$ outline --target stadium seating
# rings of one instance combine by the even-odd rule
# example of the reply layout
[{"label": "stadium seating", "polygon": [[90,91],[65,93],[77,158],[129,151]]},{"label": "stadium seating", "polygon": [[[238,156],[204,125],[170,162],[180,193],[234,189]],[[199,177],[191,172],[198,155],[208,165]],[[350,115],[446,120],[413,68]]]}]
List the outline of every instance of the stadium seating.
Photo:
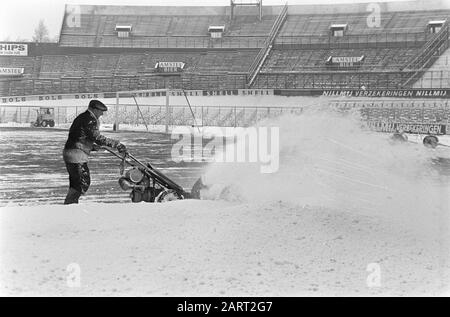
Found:
[{"label": "stadium seating", "polygon": [[256,55],[258,51],[233,51],[221,52],[211,51],[200,55],[200,57],[195,66],[190,70],[198,72],[247,72],[249,66]]},{"label": "stadium seating", "polygon": [[227,26],[225,34],[229,36],[267,36],[270,32],[273,25],[277,17],[278,16],[272,15],[264,16],[260,22],[256,16],[236,16],[232,23],[227,23]]},{"label": "stadium seating", "polygon": [[73,77],[81,77],[86,75],[89,64],[89,56],[85,55],[62,56],[58,55],[44,55],[41,62],[39,76],[41,78],[50,78]]},{"label": "stadium seating", "polygon": [[[245,72],[256,54],[255,50],[231,50],[226,51],[178,52],[153,52],[110,54],[47,55],[43,55],[40,59],[30,58],[3,57],[0,59],[4,64],[25,67],[26,78],[32,78],[31,85],[22,79],[11,81],[1,81],[0,90],[2,95],[12,95],[51,93],[88,92],[139,89],[168,88],[166,87],[182,88],[184,83],[191,88],[202,87],[213,87],[215,83],[223,88],[243,88],[245,84]],[[160,76],[155,67],[157,62],[185,62],[184,73]],[[198,85],[188,84],[188,78],[199,78],[203,75],[191,76],[190,73],[218,74],[215,76],[206,76],[204,81],[199,81]],[[244,73],[238,81],[227,77],[226,73]]]},{"label": "stadium seating", "polygon": [[[254,16],[238,16],[232,21],[225,15],[196,16],[162,15],[107,15],[81,14],[80,24],[64,23],[61,31],[60,40],[60,46],[108,47],[175,48],[188,47],[192,48],[225,47],[259,47],[264,40],[254,40],[268,35],[275,20],[276,16],[265,16],[261,22]],[[225,25],[224,40],[211,40],[207,29],[212,25]],[[131,37],[126,38],[119,38],[115,30],[116,24],[127,24],[132,25]]]},{"label": "stadium seating", "polygon": [[[7,95],[109,91],[174,87],[190,89],[235,89],[248,87],[261,88],[372,88],[391,88],[412,87],[416,81],[423,87],[449,87],[449,71],[431,67],[429,72],[414,73],[414,69],[428,68],[432,63],[427,59],[431,54],[433,61],[439,56],[433,55],[436,46],[440,56],[448,45],[448,41],[426,50],[436,36],[428,32],[427,25],[430,20],[445,20],[450,16],[450,10],[382,12],[380,27],[369,27],[367,21],[368,13],[353,11],[347,14],[330,11],[324,14],[288,13],[278,33],[273,32],[278,10],[268,10],[259,21],[256,15],[236,15],[231,20],[226,7],[201,10],[197,8],[102,6],[81,6],[81,12],[77,20],[66,11],[60,34],[59,48],[54,52],[46,52],[27,57],[0,56],[0,66],[25,67],[24,76],[0,79],[0,95]],[[366,58],[358,68],[332,68],[324,62],[331,56],[362,56]],[[184,71],[178,74],[158,74],[155,63],[162,62],[185,62]],[[348,28],[344,37],[336,38],[330,36],[330,24],[347,24]],[[115,29],[118,24],[132,24],[130,37],[119,38]],[[221,38],[211,38],[207,28],[212,25],[225,25],[225,30]],[[260,49],[270,47],[264,55],[265,59],[258,60]],[[272,30],[275,40],[267,46],[267,39]],[[76,46],[77,55],[71,48]]]},{"label": "stadium seating", "polygon": [[332,72],[307,72],[278,74],[276,73],[261,73],[257,78],[253,87],[254,88],[295,89],[314,89],[318,88],[323,89],[359,89],[364,86],[369,89],[386,88],[394,89],[403,88],[402,83],[406,78],[407,74],[396,72]]},{"label": "stadium seating", "polygon": [[423,33],[427,31],[427,25],[430,20],[446,20],[450,14],[450,11],[434,11],[420,12],[416,11],[394,12],[382,12],[381,16],[380,27],[369,27],[367,23],[367,13],[347,14],[301,15],[289,15],[285,23],[280,32],[279,37],[301,36],[328,37],[330,33],[330,24],[347,24],[348,28],[345,34],[354,35],[380,33]]},{"label": "stadium seating", "polygon": [[36,73],[35,72],[35,61],[40,59],[37,57],[26,57],[4,56],[0,56],[0,67],[23,68],[24,68],[24,73],[22,77],[25,78],[31,78],[35,77]]},{"label": "stadium seating", "polygon": [[401,67],[413,56],[417,49],[411,48],[392,48],[390,49],[362,49],[318,50],[295,50],[291,49],[283,50],[272,50],[261,72],[303,71],[304,70],[327,71],[326,60],[331,56],[366,56],[359,70],[390,70],[397,70]]}]

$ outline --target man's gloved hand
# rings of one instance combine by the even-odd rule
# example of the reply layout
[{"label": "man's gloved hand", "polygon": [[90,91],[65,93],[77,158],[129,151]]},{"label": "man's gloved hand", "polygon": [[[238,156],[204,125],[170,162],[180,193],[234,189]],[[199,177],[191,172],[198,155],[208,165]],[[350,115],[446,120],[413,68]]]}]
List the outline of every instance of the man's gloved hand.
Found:
[{"label": "man's gloved hand", "polygon": [[103,148],[99,145],[94,143],[93,146],[92,152],[93,151],[99,151]]},{"label": "man's gloved hand", "polygon": [[117,150],[120,152],[118,153],[125,154],[127,153],[127,149],[125,145],[121,143],[120,142],[117,146]]}]

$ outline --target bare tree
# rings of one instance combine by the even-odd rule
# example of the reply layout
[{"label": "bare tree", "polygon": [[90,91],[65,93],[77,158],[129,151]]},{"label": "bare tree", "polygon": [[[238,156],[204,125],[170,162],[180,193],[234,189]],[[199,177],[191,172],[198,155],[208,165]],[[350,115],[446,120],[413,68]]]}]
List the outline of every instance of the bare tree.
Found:
[{"label": "bare tree", "polygon": [[30,42],[30,40],[26,38],[21,38],[23,37],[18,36],[15,41],[16,42]]},{"label": "bare tree", "polygon": [[45,21],[41,19],[37,27],[34,32],[33,41],[36,42],[49,42],[49,33],[47,28],[44,22]]}]

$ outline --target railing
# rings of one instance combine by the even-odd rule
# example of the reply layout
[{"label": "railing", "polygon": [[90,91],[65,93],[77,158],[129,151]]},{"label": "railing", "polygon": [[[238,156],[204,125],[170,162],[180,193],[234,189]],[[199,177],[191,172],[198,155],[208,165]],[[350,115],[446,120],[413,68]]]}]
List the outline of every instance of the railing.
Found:
[{"label": "railing", "polygon": [[263,47],[267,36],[223,36],[222,38],[214,39],[207,36],[133,36],[129,38],[119,38],[115,36],[99,36],[96,40],[96,36],[70,35],[62,35],[61,47],[98,47],[121,48],[169,48],[192,49],[217,48],[228,48],[232,49],[237,48],[249,48],[254,49]]},{"label": "railing", "polygon": [[[395,123],[429,125],[444,125],[448,126],[450,123],[450,102],[447,100],[397,100],[392,99],[375,101],[361,100],[349,100],[332,100],[329,104],[330,108],[338,110],[348,111],[353,109],[358,110],[362,120],[367,122],[389,124]],[[394,126],[386,126],[387,130],[382,132],[393,132]],[[443,132],[449,134],[450,131]],[[423,133],[427,133],[425,129]],[[430,128],[435,130],[435,127]]]},{"label": "railing", "polygon": [[263,47],[255,58],[249,69],[249,74],[247,86],[251,87],[262,65],[269,54],[276,36],[285,20],[286,20],[288,7],[287,2],[280,14],[272,27],[271,31],[265,42]]},{"label": "railing", "polygon": [[[254,81],[266,59],[270,53],[272,48],[272,45],[270,45],[260,51],[260,53],[264,54],[260,56],[259,53],[253,64],[251,65],[248,78],[247,87],[251,87],[254,82]],[[258,60],[260,60],[256,63],[254,63]]]},{"label": "railing", "polygon": [[[360,109],[362,119],[383,122],[391,122],[417,124],[443,124],[448,125],[450,121],[450,102],[446,100],[398,100],[391,99],[378,101],[341,99],[325,101],[323,105],[333,109],[343,110],[348,109]],[[305,109],[300,106],[198,106],[194,105],[190,108],[186,105],[171,105],[170,110],[170,119],[169,126],[190,126],[194,123],[192,112],[196,119],[196,123],[201,126],[226,127],[246,127],[251,126],[262,120],[288,114],[302,114]],[[166,105],[140,105],[138,110],[135,104],[120,104],[118,110],[118,119],[121,126],[128,125],[128,129],[145,130],[145,124],[150,128],[158,128],[166,124]],[[36,119],[36,114],[39,107],[26,105],[16,106],[0,106],[0,123],[6,126],[10,124],[21,124],[27,126]],[[69,106],[55,106],[55,122],[57,127],[68,128],[76,116],[86,110],[86,106]],[[110,111],[102,117],[101,122],[107,126],[112,126],[116,119],[114,111]],[[116,106],[113,101],[110,106]]]},{"label": "railing", "polygon": [[357,48],[392,48],[397,47],[399,48],[420,47],[428,41],[432,35],[424,32],[420,33],[401,33],[379,32],[381,33],[344,35],[343,37],[333,37],[330,35],[283,35],[277,37],[274,43],[275,48],[309,49],[321,48],[322,49],[334,49]]},{"label": "railing", "polygon": [[[192,105],[191,109],[186,105],[174,105],[170,107],[171,117],[170,126],[191,126],[193,123],[193,112],[198,124],[202,126],[235,127],[245,127],[253,125],[259,120],[270,118],[285,114],[299,114],[304,110],[300,107],[290,106],[199,106]],[[120,104],[118,110],[118,116],[119,124],[134,127],[141,125],[141,128],[145,129],[143,118],[149,127],[161,125],[165,125],[166,109],[166,105],[139,105],[139,109],[133,104]],[[36,120],[36,110],[40,107],[25,105],[19,106],[0,106],[0,123],[11,123],[28,124]],[[56,126],[68,128],[77,115],[86,110],[86,106],[72,106],[59,106],[55,107],[55,122]],[[115,121],[115,111],[110,111],[103,116],[101,120],[101,124],[112,125]],[[114,102],[111,106],[115,106]]]},{"label": "railing", "polygon": [[436,71],[428,71],[424,72],[424,74],[416,81],[415,82],[413,86],[415,88],[450,88],[450,70],[440,70]]},{"label": "railing", "polygon": [[409,74],[404,72],[341,72],[337,71],[335,72],[296,72],[274,73],[260,73],[252,88],[271,89],[312,89],[316,88],[327,89],[361,89],[363,86],[368,89],[379,88],[398,89]]},{"label": "railing", "polygon": [[343,99],[345,100],[335,99],[330,101],[329,105],[333,107],[338,107],[350,109],[351,108],[363,108],[394,109],[400,109],[404,108],[413,109],[448,109],[450,112],[450,101],[443,99],[436,100],[424,99],[411,99],[407,100],[397,99],[385,99],[376,101],[372,101],[365,99],[360,99],[352,98],[350,99]]},{"label": "railing", "polygon": [[[0,123],[15,123],[30,124],[31,127],[31,122],[35,122],[37,118],[37,114],[40,106],[20,105],[22,106],[7,106],[3,105],[5,106],[0,106]],[[54,113],[55,123],[58,124],[63,123],[67,121],[67,107],[55,107]]]},{"label": "railing", "polygon": [[[221,38],[213,39],[207,36],[135,36],[128,38],[120,38],[113,36],[101,36],[71,35],[67,34],[62,36],[61,47],[100,47],[123,48],[180,48],[191,49],[214,48],[263,48],[267,42],[267,36],[229,36],[225,35]],[[431,39],[433,34],[423,32],[419,33],[402,33],[381,32],[370,34],[350,34],[340,38],[327,35],[277,35],[272,44],[276,47],[281,46],[287,48],[353,48],[376,47],[380,48],[387,47],[419,47]]]},{"label": "railing", "polygon": [[431,66],[434,62],[436,58],[440,55],[448,48],[449,44],[449,25],[447,21],[446,21],[439,32],[426,44],[410,62],[405,65],[404,70],[414,70],[414,73],[403,83],[406,87],[415,81],[423,75],[425,69]]}]

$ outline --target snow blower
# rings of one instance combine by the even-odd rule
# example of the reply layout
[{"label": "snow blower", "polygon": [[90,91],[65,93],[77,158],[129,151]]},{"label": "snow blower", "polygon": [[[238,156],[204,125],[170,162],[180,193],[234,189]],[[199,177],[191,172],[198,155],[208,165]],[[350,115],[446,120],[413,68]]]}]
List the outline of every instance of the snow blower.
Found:
[{"label": "snow blower", "polygon": [[131,190],[130,195],[132,202],[163,202],[175,200],[190,199],[200,199],[200,193],[201,189],[205,188],[200,177],[195,183],[191,192],[187,192],[180,186],[155,168],[148,162],[144,163],[129,153],[119,154],[107,147],[100,147],[109,152],[121,160],[120,167],[120,171],[119,186],[125,191]]}]

